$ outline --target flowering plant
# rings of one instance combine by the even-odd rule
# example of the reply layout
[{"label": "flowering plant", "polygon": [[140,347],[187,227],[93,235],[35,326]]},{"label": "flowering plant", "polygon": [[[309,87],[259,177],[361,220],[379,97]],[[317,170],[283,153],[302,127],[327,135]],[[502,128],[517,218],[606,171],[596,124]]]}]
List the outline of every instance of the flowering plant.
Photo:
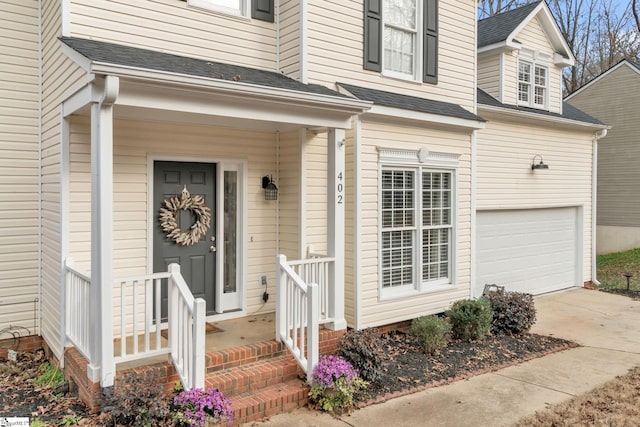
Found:
[{"label": "flowering plant", "polygon": [[354,393],[358,390],[366,387],[367,383],[359,377],[357,370],[346,360],[338,356],[329,355],[327,356],[322,356],[319,362],[313,371],[309,396],[311,400],[320,409],[331,412],[347,410],[353,406],[354,402]]},{"label": "flowering plant", "polygon": [[185,390],[175,397],[173,403],[177,412],[176,421],[179,425],[202,427],[226,421],[230,421],[234,418],[230,400],[223,395],[224,394],[216,389],[210,389],[207,391],[198,388],[194,388],[189,390]]}]

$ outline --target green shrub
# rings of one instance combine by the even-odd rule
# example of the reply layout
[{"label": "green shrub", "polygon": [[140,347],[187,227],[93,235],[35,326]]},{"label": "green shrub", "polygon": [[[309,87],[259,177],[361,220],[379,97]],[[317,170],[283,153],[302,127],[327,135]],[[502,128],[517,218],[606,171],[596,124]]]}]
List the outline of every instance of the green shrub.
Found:
[{"label": "green shrub", "polygon": [[349,362],[359,373],[364,380],[372,382],[379,378],[381,373],[382,359],[379,350],[382,337],[376,328],[372,328],[360,330],[351,330],[341,337],[337,345],[337,350],[336,354]]},{"label": "green shrub", "polygon": [[481,339],[489,333],[493,316],[490,304],[484,300],[461,300],[455,302],[450,310],[445,313],[451,323],[453,335],[462,340],[468,341]]},{"label": "green shrub", "polygon": [[410,334],[418,339],[422,348],[425,353],[432,355],[434,354],[446,346],[450,337],[452,327],[445,319],[437,316],[424,316],[413,320],[411,325]]},{"label": "green shrub", "polygon": [[515,335],[522,334],[530,330],[536,320],[536,312],[534,302],[533,295],[527,293],[500,291],[496,291],[488,292],[485,297],[490,304],[493,311],[493,319],[491,327],[492,333],[515,334]]}]

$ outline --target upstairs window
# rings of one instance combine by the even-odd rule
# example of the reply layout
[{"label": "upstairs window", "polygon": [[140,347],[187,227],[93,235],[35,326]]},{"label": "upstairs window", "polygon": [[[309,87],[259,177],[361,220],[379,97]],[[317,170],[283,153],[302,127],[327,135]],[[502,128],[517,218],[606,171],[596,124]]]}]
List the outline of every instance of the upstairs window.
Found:
[{"label": "upstairs window", "polygon": [[270,22],[274,22],[274,0],[187,0],[187,5],[220,13],[248,18],[250,13],[251,18]]},{"label": "upstairs window", "polygon": [[364,35],[364,68],[368,70],[377,71],[389,76],[412,80],[421,80],[428,83],[437,83],[437,54],[438,22],[437,16],[438,6],[437,0],[365,0]]},{"label": "upstairs window", "polygon": [[548,69],[544,67],[531,62],[523,61],[519,61],[518,68],[518,104],[536,108],[546,108],[547,104],[548,88]]}]

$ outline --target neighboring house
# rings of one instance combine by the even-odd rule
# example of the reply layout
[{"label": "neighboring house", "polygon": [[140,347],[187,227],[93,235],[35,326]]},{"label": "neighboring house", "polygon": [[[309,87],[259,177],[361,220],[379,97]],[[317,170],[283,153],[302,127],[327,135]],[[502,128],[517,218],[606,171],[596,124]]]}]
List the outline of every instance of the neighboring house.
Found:
[{"label": "neighboring house", "polygon": [[[475,246],[476,260],[475,296],[480,295],[485,283],[505,285],[508,289],[531,292],[536,294],[579,285],[594,278],[593,191],[595,175],[593,146],[606,128],[599,121],[562,102],[562,69],[574,63],[573,55],[557,26],[545,1],[540,1],[478,22],[478,114],[488,120],[486,128],[477,133],[476,196],[477,221]],[[543,161],[549,169],[531,169]]]},{"label": "neighboring house", "polygon": [[596,230],[597,236],[597,254],[603,254],[627,250],[640,247],[640,193],[637,188],[640,183],[640,170],[637,166],[637,161],[640,157],[640,63],[623,60],[566,98],[567,102],[613,127],[598,145],[597,161],[598,165]]},{"label": "neighboring house", "polygon": [[[399,5],[387,0],[226,1],[216,0],[92,1],[91,0],[30,1],[30,24],[18,31],[41,56],[30,60],[32,104],[19,104],[36,111],[28,122],[31,169],[21,167],[38,215],[15,218],[30,226],[28,238],[37,242],[26,270],[34,277],[29,297],[40,297],[40,333],[57,359],[69,358],[70,346],[88,360],[87,378],[104,387],[113,385],[116,363],[169,352],[186,387],[204,384],[204,322],[276,311],[276,335],[294,347],[310,336],[308,351],[294,348],[303,369],[310,369],[318,354],[317,322],[332,330],[387,325],[446,310],[454,301],[480,295],[485,282],[537,293],[582,284],[592,279],[592,146],[605,125],[562,104],[560,74],[573,58],[543,2],[480,22],[476,38],[476,0],[408,0]],[[147,342],[168,317],[168,345],[158,349]],[[2,127],[3,149],[12,153],[29,152]],[[547,171],[530,169],[538,154],[551,166]],[[15,7],[3,5],[2,20],[17,20]],[[16,294],[9,281],[2,281],[2,298]],[[12,246],[3,244],[3,261],[12,262]],[[278,187],[277,201],[266,193]],[[185,188],[195,197],[180,198]],[[1,212],[7,219],[15,205]]]}]

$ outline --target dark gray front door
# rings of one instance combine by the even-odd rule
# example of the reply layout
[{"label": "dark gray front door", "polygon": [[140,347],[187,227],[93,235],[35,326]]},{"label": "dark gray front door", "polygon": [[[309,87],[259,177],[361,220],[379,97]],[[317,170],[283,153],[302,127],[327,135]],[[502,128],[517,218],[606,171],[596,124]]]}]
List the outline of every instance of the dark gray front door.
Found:
[{"label": "dark gray front door", "polygon": [[[214,314],[215,277],[216,217],[215,189],[216,169],[216,164],[155,161],[154,166],[154,244],[153,256],[154,272],[167,271],[168,264],[177,263],[181,266],[181,273],[194,296],[202,298],[206,301],[207,314]],[[211,210],[212,215],[211,224],[207,232],[197,243],[188,246],[178,245],[172,240],[167,238],[160,225],[159,213],[164,201],[174,196],[180,196],[185,185],[192,196],[201,195],[204,199],[205,203]],[[196,220],[195,216],[191,211],[183,210],[178,212],[177,222],[180,230],[189,230]],[[163,293],[162,304],[162,315],[165,319],[167,312],[167,296]]]}]

